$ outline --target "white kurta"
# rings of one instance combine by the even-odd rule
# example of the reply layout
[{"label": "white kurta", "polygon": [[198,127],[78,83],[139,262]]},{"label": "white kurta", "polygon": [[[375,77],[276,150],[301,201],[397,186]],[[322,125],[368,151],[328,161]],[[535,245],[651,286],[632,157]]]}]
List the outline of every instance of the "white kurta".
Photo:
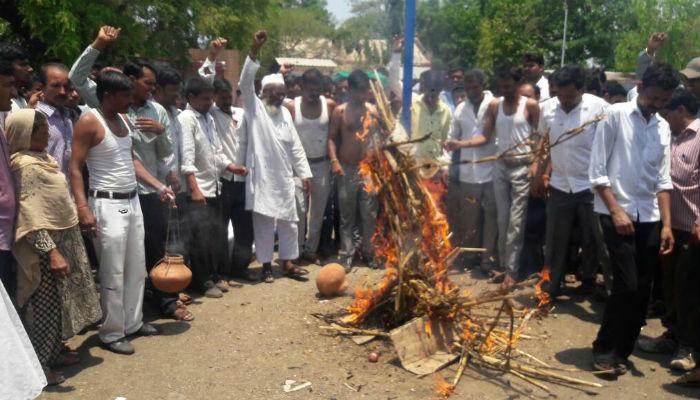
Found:
[{"label": "white kurta", "polygon": [[302,179],[311,178],[312,174],[300,139],[296,131],[291,115],[287,109],[282,106],[280,116],[272,117],[268,114],[262,101],[256,95],[254,87],[254,79],[260,64],[247,57],[243,68],[239,85],[248,126],[248,140],[246,162],[249,173],[246,179],[246,209],[272,218],[289,221],[298,221],[298,216],[296,212],[294,174]]},{"label": "white kurta", "polygon": [[43,370],[27,335],[10,299],[0,282],[0,360],[0,399],[15,399],[20,400],[33,399],[39,396],[47,383]]}]

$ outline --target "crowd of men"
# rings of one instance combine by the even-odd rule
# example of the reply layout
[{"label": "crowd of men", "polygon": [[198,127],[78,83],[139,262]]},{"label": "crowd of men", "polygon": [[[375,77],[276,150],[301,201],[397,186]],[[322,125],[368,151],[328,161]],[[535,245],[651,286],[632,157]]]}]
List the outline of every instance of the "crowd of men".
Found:
[{"label": "crowd of men", "polygon": [[[164,316],[192,322],[187,295],[161,292],[148,282],[145,275],[167,254],[184,254],[193,273],[191,288],[209,298],[219,298],[240,280],[274,282],[273,253],[277,249],[283,276],[306,282],[305,262],[317,264],[336,255],[349,273],[361,258],[369,268],[382,267],[371,246],[379,207],[373,195],[364,190],[358,165],[365,156],[367,139],[358,134],[377,118],[368,75],[360,69],[335,82],[314,68],[296,77],[289,65],[257,81],[260,51],[268,39],[266,32],[256,33],[236,87],[216,73],[216,62],[227,40],[216,38],[197,76],[186,79],[169,63],[132,60],[119,67],[98,65],[100,55],[119,38],[120,28],[105,26],[70,68],[60,63],[46,63],[35,71],[21,47],[0,44],[0,127],[21,109],[32,108],[45,115],[48,125],[48,151],[66,178],[86,245],[98,270],[102,316],[99,338],[108,350],[132,355],[131,335],[157,335],[159,330],[141,320],[145,292]],[[569,64],[545,76],[544,58],[536,53],[523,54],[522,65],[493,70],[495,95],[489,88],[487,73],[478,69],[451,68],[447,74],[432,69],[421,73],[411,104],[400,104],[402,38],[396,38],[387,70],[394,112],[411,107],[411,139],[420,139],[412,150],[416,158],[442,167],[432,181],[446,185],[445,208],[455,246],[484,248],[486,252],[457,259],[455,269],[470,269],[506,286],[548,267],[552,277],[547,290],[554,300],[579,280],[578,293],[594,294],[606,303],[599,332],[593,344],[593,366],[600,371],[623,375],[630,367],[628,359],[636,344],[644,351],[674,353],[670,367],[689,372],[680,383],[700,383],[695,357],[700,345],[700,275],[696,266],[700,250],[700,58],[695,58],[680,72],[653,57],[667,37],[654,33],[639,58],[637,84],[628,92],[621,83],[606,80],[604,71]],[[0,161],[0,271],[4,287],[14,288],[15,193],[9,163]],[[637,341],[651,304],[665,304],[663,321],[668,331],[661,338]],[[70,273],[50,256],[49,271],[59,277]],[[42,365],[51,384],[63,382],[51,365]],[[248,270],[254,256],[262,265],[261,275]],[[227,228],[233,225],[233,247],[229,248]],[[9,156],[3,133],[2,144],[5,161]]]}]

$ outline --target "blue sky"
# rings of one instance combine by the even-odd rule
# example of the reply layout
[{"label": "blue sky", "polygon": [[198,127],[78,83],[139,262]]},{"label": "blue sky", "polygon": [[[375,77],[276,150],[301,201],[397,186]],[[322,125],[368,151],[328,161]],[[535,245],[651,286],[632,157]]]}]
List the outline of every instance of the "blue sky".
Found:
[{"label": "blue sky", "polygon": [[349,0],[327,0],[327,8],[334,17],[338,23],[342,23],[345,20],[351,16]]}]

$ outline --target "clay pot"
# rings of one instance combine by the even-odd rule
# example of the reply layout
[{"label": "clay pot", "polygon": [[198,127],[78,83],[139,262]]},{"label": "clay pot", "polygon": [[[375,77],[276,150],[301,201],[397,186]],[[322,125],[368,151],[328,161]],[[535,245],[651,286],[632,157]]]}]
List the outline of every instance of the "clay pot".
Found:
[{"label": "clay pot", "polygon": [[345,270],[342,265],[335,263],[330,263],[320,269],[316,279],[317,289],[322,296],[335,296],[343,294],[347,287],[346,275]]},{"label": "clay pot", "polygon": [[179,255],[166,255],[159,264],[152,269],[149,275],[151,281],[158,290],[168,293],[176,293],[182,291],[188,286],[192,279],[192,272],[185,264],[183,256]]}]

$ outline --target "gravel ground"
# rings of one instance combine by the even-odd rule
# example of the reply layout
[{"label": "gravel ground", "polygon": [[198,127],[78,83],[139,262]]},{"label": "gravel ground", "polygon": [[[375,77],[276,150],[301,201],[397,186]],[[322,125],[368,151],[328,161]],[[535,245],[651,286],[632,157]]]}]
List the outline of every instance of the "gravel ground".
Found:
[{"label": "gravel ground", "polygon": [[[49,389],[39,398],[43,400],[66,400],[70,399],[111,400],[122,397],[128,400],[241,399],[437,399],[434,380],[431,376],[419,378],[402,369],[390,343],[377,340],[361,347],[345,338],[328,335],[318,328],[321,323],[309,314],[334,312],[350,303],[350,296],[329,300],[318,300],[313,279],[318,268],[311,266],[311,282],[303,283],[281,278],[273,284],[244,285],[233,289],[221,299],[199,299],[190,307],[197,319],[190,324],[158,319],[151,321],[163,331],[163,336],[133,339],[137,354],[130,356],[117,355],[100,348],[95,330],[75,338],[69,343],[80,351],[83,361],[79,366],[63,369],[68,379],[62,386]],[[576,297],[558,303],[548,318],[530,323],[529,334],[547,335],[547,339],[521,341],[520,348],[553,365],[590,369],[590,345],[595,335],[603,304]],[[595,398],[618,399],[700,398],[700,390],[679,388],[669,383],[676,377],[668,371],[668,357],[647,355],[637,352],[631,357],[636,369],[615,381],[603,380],[584,372],[570,375],[605,384]],[[548,394],[514,377],[467,369],[453,399],[482,399],[549,398]],[[547,384],[559,399],[594,398],[576,389]],[[350,275],[351,287],[368,280],[375,282],[382,272],[359,268]],[[477,291],[489,285],[484,280],[473,278],[468,273],[454,276],[454,280]],[[312,387],[286,394],[282,388],[286,379],[310,383]],[[651,337],[660,334],[662,330],[658,320],[651,320],[642,333]],[[380,354],[379,363],[368,363],[367,356],[373,350]],[[442,373],[450,379],[457,368],[453,365]]]}]

